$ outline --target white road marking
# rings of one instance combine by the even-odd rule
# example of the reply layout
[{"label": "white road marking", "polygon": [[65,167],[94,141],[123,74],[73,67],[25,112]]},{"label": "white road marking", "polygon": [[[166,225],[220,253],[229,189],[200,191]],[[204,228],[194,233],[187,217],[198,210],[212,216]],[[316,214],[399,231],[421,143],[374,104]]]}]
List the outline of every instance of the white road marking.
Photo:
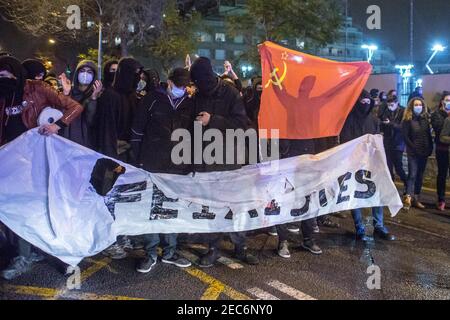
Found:
[{"label": "white road marking", "polygon": [[251,288],[246,291],[261,300],[280,300],[280,299],[269,293],[259,288],[255,287],[256,288]]},{"label": "white road marking", "polygon": [[276,280],[273,280],[267,283],[267,284],[272,287],[281,292],[297,300],[316,300],[316,299],[294,288],[287,285]]}]

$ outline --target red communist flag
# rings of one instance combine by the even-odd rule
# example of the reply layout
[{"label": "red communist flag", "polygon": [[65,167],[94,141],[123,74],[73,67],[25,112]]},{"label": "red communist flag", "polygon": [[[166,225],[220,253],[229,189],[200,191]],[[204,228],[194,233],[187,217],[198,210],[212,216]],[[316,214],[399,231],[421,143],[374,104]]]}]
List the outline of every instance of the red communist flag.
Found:
[{"label": "red communist flag", "polygon": [[263,90],[259,123],[259,128],[268,130],[270,138],[270,129],[278,129],[280,139],[310,139],[335,136],[339,135],[350,112],[364,88],[372,70],[372,66],[366,62],[351,62],[347,63],[333,61],[290,50],[270,42],[265,42],[259,48],[262,60]]}]

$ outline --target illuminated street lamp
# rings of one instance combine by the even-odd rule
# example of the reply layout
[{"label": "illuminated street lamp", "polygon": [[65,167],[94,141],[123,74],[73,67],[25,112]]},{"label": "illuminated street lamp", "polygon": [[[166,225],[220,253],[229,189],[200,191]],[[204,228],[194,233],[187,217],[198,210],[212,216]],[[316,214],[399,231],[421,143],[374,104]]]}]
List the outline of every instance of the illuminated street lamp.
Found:
[{"label": "illuminated street lamp", "polygon": [[435,57],[439,52],[443,52],[446,48],[439,44],[436,44],[432,49],[433,53],[429,60],[427,61],[426,66],[426,67],[430,73],[430,74],[434,74],[433,70],[431,69],[430,64]]},{"label": "illuminated street lamp", "polygon": [[253,67],[249,65],[243,65],[241,68],[241,69],[243,73],[244,79],[247,75],[247,72],[251,72],[253,69]]},{"label": "illuminated street lamp", "polygon": [[378,47],[375,45],[367,45],[365,44],[360,47],[368,51],[368,60],[366,60],[370,63],[376,50],[378,50]]},{"label": "illuminated street lamp", "polygon": [[57,43],[56,42],[54,39],[51,38],[48,40],[49,44],[53,45]]}]

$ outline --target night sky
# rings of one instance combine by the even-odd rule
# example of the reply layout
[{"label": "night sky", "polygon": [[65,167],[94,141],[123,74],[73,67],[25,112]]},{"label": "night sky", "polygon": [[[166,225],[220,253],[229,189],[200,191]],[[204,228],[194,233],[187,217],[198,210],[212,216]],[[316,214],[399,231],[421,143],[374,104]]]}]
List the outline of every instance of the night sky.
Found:
[{"label": "night sky", "polygon": [[[380,45],[386,45],[393,49],[399,62],[409,62],[409,30],[410,0],[349,0],[350,15],[354,17],[354,22],[363,28],[364,33],[367,38]],[[440,42],[445,46],[450,46],[450,0],[414,0],[415,4],[415,60],[422,61],[427,59],[431,53],[431,49],[436,42]],[[379,5],[381,9],[382,19],[382,29],[372,31],[367,29],[366,24],[367,17],[366,10],[369,5]],[[450,64],[450,59],[447,55],[447,59]]]},{"label": "night sky", "polygon": [[[354,19],[354,23],[362,28],[368,42],[373,42],[381,46],[387,46],[393,49],[399,63],[409,63],[409,0],[349,0],[349,10],[350,14]],[[430,56],[431,52],[431,48],[437,41],[446,46],[450,47],[450,0],[415,0],[415,62],[422,62]],[[31,55],[33,45],[30,42],[31,38],[25,37],[17,31],[10,25],[0,21],[0,46],[7,48],[19,55],[23,57]],[[373,31],[367,29],[366,22],[368,16],[366,12],[368,6],[373,4],[380,5],[382,12],[382,29]],[[447,50],[446,54],[441,54],[437,58],[450,64],[450,50]]]}]

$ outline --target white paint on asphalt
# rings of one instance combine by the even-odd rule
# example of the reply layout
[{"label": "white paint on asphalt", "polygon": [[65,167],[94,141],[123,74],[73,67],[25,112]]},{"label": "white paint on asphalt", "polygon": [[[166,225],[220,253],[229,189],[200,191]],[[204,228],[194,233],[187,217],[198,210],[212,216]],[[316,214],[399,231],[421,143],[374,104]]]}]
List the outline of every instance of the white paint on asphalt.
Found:
[{"label": "white paint on asphalt", "polygon": [[280,300],[280,299],[269,293],[259,288],[255,287],[256,288],[251,288],[246,291],[261,300],[267,300],[265,301],[274,300]]},{"label": "white paint on asphalt", "polygon": [[316,300],[316,299],[300,291],[281,282],[276,280],[273,280],[267,283],[267,284],[272,287],[281,292],[297,300]]}]

